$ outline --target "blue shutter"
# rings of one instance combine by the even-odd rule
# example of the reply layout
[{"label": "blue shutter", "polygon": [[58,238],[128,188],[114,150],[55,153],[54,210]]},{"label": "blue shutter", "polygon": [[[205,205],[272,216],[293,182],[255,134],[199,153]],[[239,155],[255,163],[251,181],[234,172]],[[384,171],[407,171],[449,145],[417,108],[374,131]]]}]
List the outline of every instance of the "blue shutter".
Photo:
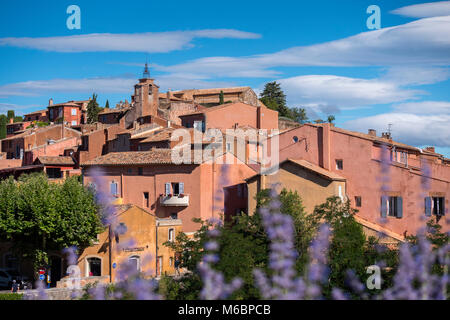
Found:
[{"label": "blue shutter", "polygon": [[169,183],[165,183],[165,193],[166,195],[170,194],[170,190],[171,184]]},{"label": "blue shutter", "polygon": [[184,194],[184,184],[185,183],[181,182],[179,184],[179,194]]},{"label": "blue shutter", "polygon": [[432,198],[430,197],[425,197],[425,215],[427,216],[431,216],[432,200]]},{"label": "blue shutter", "polygon": [[110,190],[112,195],[117,195],[117,183],[112,182],[110,186]]},{"label": "blue shutter", "polygon": [[402,197],[397,197],[397,218],[402,218],[403,214],[402,207]]},{"label": "blue shutter", "polygon": [[383,217],[387,217],[387,209],[388,197],[386,196],[382,196],[381,199],[381,216]]}]

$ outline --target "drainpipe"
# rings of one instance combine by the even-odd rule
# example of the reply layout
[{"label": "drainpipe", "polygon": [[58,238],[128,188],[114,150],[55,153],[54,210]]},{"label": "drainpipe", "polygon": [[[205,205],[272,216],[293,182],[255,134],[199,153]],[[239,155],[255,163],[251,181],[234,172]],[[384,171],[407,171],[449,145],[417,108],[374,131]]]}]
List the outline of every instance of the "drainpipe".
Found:
[{"label": "drainpipe", "polygon": [[[155,278],[158,274],[158,259],[159,261],[158,252],[158,230],[159,222],[156,219],[155,227],[155,258],[156,256],[155,263]],[[154,218],[157,219],[156,217]]]},{"label": "drainpipe", "polygon": [[109,269],[110,283],[112,283],[112,240],[111,233],[112,233],[111,229],[111,225],[109,225]]}]

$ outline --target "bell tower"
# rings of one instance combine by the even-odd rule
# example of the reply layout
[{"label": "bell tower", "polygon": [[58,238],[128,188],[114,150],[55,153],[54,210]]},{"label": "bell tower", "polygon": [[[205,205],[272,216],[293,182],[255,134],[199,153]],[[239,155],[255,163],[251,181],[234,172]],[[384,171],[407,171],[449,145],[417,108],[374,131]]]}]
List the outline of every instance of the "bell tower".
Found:
[{"label": "bell tower", "polygon": [[159,87],[154,83],[154,79],[150,78],[150,73],[147,62],[144,69],[143,76],[140,80],[139,78],[139,83],[135,85],[134,101],[136,108],[136,114],[137,118],[147,116],[157,116],[157,112],[159,104]]}]

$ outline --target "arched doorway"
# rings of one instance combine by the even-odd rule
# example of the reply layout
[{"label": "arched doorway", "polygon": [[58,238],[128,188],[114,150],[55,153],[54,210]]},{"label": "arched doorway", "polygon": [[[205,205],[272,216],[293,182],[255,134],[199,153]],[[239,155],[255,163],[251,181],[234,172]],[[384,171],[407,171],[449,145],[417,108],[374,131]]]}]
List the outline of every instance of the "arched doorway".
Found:
[{"label": "arched doorway", "polygon": [[132,267],[132,270],[136,270],[136,271],[138,274],[141,270],[140,261],[140,257],[136,255],[134,256],[129,257],[129,261],[131,265],[130,268],[131,269]]},{"label": "arched doorway", "polygon": [[86,259],[86,275],[87,277],[92,276],[101,276],[101,259],[96,257],[90,257]]}]

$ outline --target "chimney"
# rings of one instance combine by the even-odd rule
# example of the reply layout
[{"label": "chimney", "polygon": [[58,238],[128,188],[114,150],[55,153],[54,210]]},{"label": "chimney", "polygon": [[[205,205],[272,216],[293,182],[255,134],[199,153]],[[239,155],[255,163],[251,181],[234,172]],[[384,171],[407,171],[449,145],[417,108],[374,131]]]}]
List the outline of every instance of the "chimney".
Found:
[{"label": "chimney", "polygon": [[50,97],[48,105],[51,106],[53,105],[53,99],[51,98]]},{"label": "chimney", "polygon": [[426,147],[425,150],[429,152],[435,153],[435,147],[429,146],[430,147]]},{"label": "chimney", "polygon": [[376,137],[376,130],[374,129],[368,129],[368,135]]},{"label": "chimney", "polygon": [[170,88],[167,92],[167,99],[170,100],[171,96]]},{"label": "chimney", "polygon": [[382,132],[382,136],[380,137],[391,140],[392,138],[390,133],[388,132]]},{"label": "chimney", "polygon": [[9,121],[10,124],[14,123],[14,118],[10,118]]}]

